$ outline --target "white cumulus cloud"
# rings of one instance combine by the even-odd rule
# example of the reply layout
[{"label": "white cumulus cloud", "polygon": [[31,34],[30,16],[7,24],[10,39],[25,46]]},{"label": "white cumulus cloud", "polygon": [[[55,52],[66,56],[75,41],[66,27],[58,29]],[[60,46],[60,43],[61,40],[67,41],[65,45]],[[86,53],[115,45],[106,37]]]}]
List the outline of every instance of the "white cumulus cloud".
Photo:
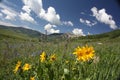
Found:
[{"label": "white cumulus cloud", "polygon": [[50,24],[48,24],[43,27],[45,28],[43,29],[48,30],[52,28],[52,25]]},{"label": "white cumulus cloud", "polygon": [[15,27],[16,27],[18,26],[9,22],[1,21],[0,19],[0,25],[10,26]]},{"label": "white cumulus cloud", "polygon": [[63,21],[63,24],[67,26],[74,26],[73,22],[69,21]]},{"label": "white cumulus cloud", "polygon": [[42,5],[42,0],[22,0],[25,5],[23,6],[27,6],[38,15],[39,15],[40,11],[41,13]]},{"label": "white cumulus cloud", "polygon": [[6,15],[5,18],[6,19],[11,20],[15,20],[15,18],[17,15],[11,11],[10,11],[6,9],[2,9],[1,12]]},{"label": "white cumulus cloud", "polygon": [[92,26],[96,25],[98,23],[95,21],[92,22],[86,19],[87,20],[80,18],[80,22],[86,25],[91,27]]},{"label": "white cumulus cloud", "polygon": [[73,34],[81,36],[85,36],[85,35],[82,30],[83,29],[75,28],[74,28],[72,32],[73,32]]},{"label": "white cumulus cloud", "polygon": [[36,23],[34,19],[27,13],[25,13],[21,12],[19,16],[21,19],[22,20],[27,21],[32,23]]},{"label": "white cumulus cloud", "polygon": [[60,15],[56,13],[56,12],[55,8],[50,6],[47,10],[43,9],[43,5],[42,0],[22,0],[25,5],[24,5],[23,9],[28,12],[30,12],[30,10],[28,9],[30,9],[37,14],[40,18],[45,20],[51,23],[52,24],[58,25],[61,24],[60,17]]},{"label": "white cumulus cloud", "polygon": [[30,14],[31,10],[29,6],[23,6],[22,10],[23,10],[29,14]]},{"label": "white cumulus cloud", "polygon": [[82,23],[86,22],[81,18],[80,17],[80,22]]},{"label": "white cumulus cloud", "polygon": [[52,33],[60,33],[60,30],[56,30],[52,28],[51,28],[49,32]]},{"label": "white cumulus cloud", "polygon": [[95,7],[94,7],[92,8],[91,9],[91,10],[93,14],[93,15],[97,20],[110,26],[111,29],[116,29],[117,27],[117,26],[114,20],[113,20],[111,15],[107,14],[105,9],[104,8],[99,10]]},{"label": "white cumulus cloud", "polygon": [[60,33],[60,30],[58,30],[54,29],[55,25],[48,24],[44,26],[44,28],[47,32],[51,34],[52,33]]},{"label": "white cumulus cloud", "polygon": [[[22,9],[22,10],[26,12],[23,13],[22,11],[19,16],[21,19],[22,20],[27,21],[32,23],[36,23],[36,22],[33,17],[32,18],[30,13],[33,6],[32,5],[31,0],[24,0],[26,1],[22,0],[24,1],[24,4],[27,4],[23,6]],[[34,0],[32,0],[32,1],[33,1]],[[28,5],[28,3],[29,3],[29,4]],[[30,10],[30,8],[31,8],[31,9]]]},{"label": "white cumulus cloud", "polygon": [[0,20],[0,25],[8,26],[9,28],[9,26],[12,27],[22,27],[28,29],[32,29],[26,25],[21,25],[23,24],[19,25],[16,25],[12,23],[3,21]]},{"label": "white cumulus cloud", "polygon": [[[2,3],[0,3],[0,8],[4,10],[4,9],[8,10],[8,11],[13,13],[17,15],[18,14],[20,14],[14,10],[14,8],[8,6]],[[14,5],[13,3],[12,5]],[[5,0],[5,1],[6,1],[7,0]]]},{"label": "white cumulus cloud", "polygon": [[61,24],[59,13],[58,15],[53,7],[49,7],[47,11],[46,12],[43,8],[42,10],[40,14],[39,14],[42,19],[44,19],[49,22],[56,25]]}]

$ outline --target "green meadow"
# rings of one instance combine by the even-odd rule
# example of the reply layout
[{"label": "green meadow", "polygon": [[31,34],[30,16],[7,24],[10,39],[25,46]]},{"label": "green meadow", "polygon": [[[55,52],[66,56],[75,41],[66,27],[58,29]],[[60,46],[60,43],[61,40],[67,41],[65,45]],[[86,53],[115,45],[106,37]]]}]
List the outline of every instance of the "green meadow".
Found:
[{"label": "green meadow", "polygon": [[[35,37],[33,41],[32,39],[34,38],[27,37],[27,39],[24,37],[26,36],[22,37],[16,35],[14,38],[8,35],[6,36],[7,33],[3,34],[0,34],[3,37],[0,37],[0,80],[119,80],[120,78],[120,37],[118,32],[116,30],[116,34],[111,32],[106,34],[81,37],[77,38],[66,38],[62,39],[58,38],[49,39],[49,36],[46,41],[45,39],[38,40]],[[78,61],[73,53],[78,46],[82,47],[86,45],[91,46],[93,47],[95,52],[94,51],[95,58],[88,61]],[[40,62],[40,56],[44,51],[46,55],[46,58],[44,62]],[[30,65],[30,69],[25,71],[22,70],[24,65],[26,63]],[[18,61],[22,62],[21,63],[16,73],[13,71],[15,68]],[[55,54],[55,60],[51,62],[49,57],[53,54]]]}]

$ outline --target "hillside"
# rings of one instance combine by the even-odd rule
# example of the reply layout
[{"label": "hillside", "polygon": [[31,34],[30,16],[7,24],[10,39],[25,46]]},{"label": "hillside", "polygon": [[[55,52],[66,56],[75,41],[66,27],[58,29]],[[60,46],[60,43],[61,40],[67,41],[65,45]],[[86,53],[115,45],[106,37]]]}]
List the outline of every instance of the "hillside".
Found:
[{"label": "hillside", "polygon": [[120,36],[120,31],[118,28],[117,30],[113,30],[113,31],[100,34],[91,35],[83,36],[78,36],[71,33],[56,33],[48,35],[47,39],[48,41],[61,40],[66,40],[70,38],[72,40],[85,40],[89,39],[94,40],[106,39],[110,39],[119,38]]},{"label": "hillside", "polygon": [[81,38],[90,39],[100,39],[105,38],[112,39],[120,37],[120,29],[116,29],[118,30],[115,30],[108,32],[100,34],[93,35],[89,35]]},{"label": "hillside", "polygon": [[46,35],[34,30],[28,29],[21,27],[13,27],[0,25],[0,39],[4,39],[9,38],[23,40],[45,40],[49,41],[60,40],[64,40],[68,39],[68,36],[70,39],[70,36],[73,40],[77,38],[78,39],[101,39],[105,38],[112,39],[119,37],[120,37],[120,31],[119,29],[111,31],[112,32],[108,32],[100,34],[93,35],[81,36],[75,36],[74,34],[68,33],[56,33],[45,36]]},{"label": "hillside", "polygon": [[12,38],[17,39],[15,38],[20,39],[24,39],[22,40],[30,39],[41,38],[39,37],[43,36],[45,35],[39,32],[34,30],[28,29],[21,27],[13,27],[0,25],[0,39],[5,38]]}]

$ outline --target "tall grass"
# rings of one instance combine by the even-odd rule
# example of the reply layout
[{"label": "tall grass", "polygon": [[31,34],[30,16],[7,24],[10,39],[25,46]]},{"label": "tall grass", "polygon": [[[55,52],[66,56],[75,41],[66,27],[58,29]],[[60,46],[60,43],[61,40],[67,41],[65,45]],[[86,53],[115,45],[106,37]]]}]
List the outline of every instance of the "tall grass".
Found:
[{"label": "tall grass", "polygon": [[[86,39],[85,41],[81,40],[70,40],[68,43],[68,41],[48,42],[31,42],[23,41],[5,40],[1,40],[0,43],[0,63],[1,61],[0,68],[0,80],[30,80],[30,77],[34,77],[35,79],[36,80],[119,80],[120,73],[119,69],[120,71],[120,42],[112,40],[110,41],[95,41],[97,42],[90,41]],[[96,58],[95,59],[88,62],[86,62],[76,61],[76,59],[74,55],[72,54],[77,46],[83,46],[87,44],[90,45],[94,47],[95,51]],[[47,56],[47,58],[45,62],[43,63],[40,62],[40,54],[44,51],[45,51]],[[14,75],[13,69],[14,69],[17,62],[17,61],[21,61],[21,67],[17,73],[15,74]],[[22,69],[22,68],[25,63],[29,63],[31,65],[31,69],[27,71],[23,72]],[[54,62],[50,62],[49,59],[51,54],[56,54],[56,59]],[[98,44],[98,42],[100,42],[103,44]]]}]

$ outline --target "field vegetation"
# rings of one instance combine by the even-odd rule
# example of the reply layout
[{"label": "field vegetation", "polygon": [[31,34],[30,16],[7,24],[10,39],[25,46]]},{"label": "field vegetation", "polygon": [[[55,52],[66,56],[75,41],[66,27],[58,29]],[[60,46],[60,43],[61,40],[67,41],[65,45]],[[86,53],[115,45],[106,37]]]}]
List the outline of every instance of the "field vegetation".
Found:
[{"label": "field vegetation", "polygon": [[8,33],[2,34],[0,34],[0,35],[4,35],[0,38],[0,80],[119,80],[120,78],[120,36],[119,31],[114,31],[116,32],[105,33],[105,34],[89,36],[76,38],[66,38],[62,39],[58,38],[49,39],[45,40],[45,39],[36,38],[33,40],[28,40],[34,38],[29,37],[29,39],[24,37],[21,38],[23,39],[19,39],[17,35],[14,38],[9,35],[9,37],[4,36]]}]

